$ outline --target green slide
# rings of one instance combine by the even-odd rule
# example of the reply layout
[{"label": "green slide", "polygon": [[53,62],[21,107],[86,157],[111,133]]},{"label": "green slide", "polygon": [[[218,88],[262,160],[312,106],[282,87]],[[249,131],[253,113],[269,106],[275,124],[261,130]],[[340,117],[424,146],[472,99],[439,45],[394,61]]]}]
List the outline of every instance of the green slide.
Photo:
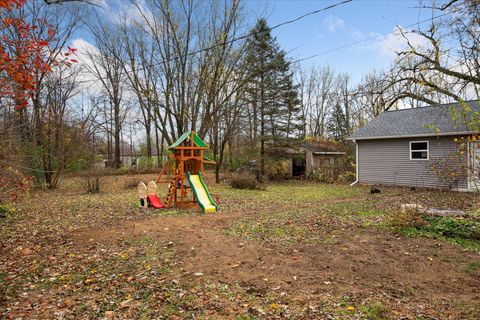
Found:
[{"label": "green slide", "polygon": [[217,211],[218,207],[214,200],[212,198],[201,176],[201,172],[198,172],[198,175],[192,175],[187,171],[187,176],[189,183],[200,206],[205,213],[213,213]]}]

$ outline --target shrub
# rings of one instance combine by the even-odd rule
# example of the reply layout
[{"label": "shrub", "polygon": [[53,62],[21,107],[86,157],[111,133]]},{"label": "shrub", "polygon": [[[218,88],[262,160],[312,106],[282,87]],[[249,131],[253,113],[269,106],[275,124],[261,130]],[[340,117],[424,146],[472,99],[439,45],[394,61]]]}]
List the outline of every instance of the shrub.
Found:
[{"label": "shrub", "polygon": [[349,183],[355,181],[356,177],[356,173],[355,172],[347,171],[346,172],[338,176],[338,182],[343,183]]},{"label": "shrub", "polygon": [[137,187],[140,181],[138,179],[132,178],[131,179],[127,179],[124,183],[124,189],[133,189]]},{"label": "shrub", "polygon": [[429,225],[428,231],[440,234],[446,237],[451,238],[458,238],[474,240],[480,240],[480,223],[472,221],[459,218],[445,217],[428,217],[426,218],[430,223],[430,227]]},{"label": "shrub", "polygon": [[330,183],[334,182],[334,180],[331,175],[322,168],[317,168],[308,173],[306,177],[307,177],[307,179],[316,181]]},{"label": "shrub", "polygon": [[154,157],[142,156],[138,158],[137,163],[137,167],[139,170],[148,169],[154,167]]},{"label": "shrub", "polygon": [[423,214],[420,213],[417,209],[413,208],[407,208],[406,210],[398,212],[393,213],[389,218],[389,225],[399,228],[421,228],[427,226],[428,222],[424,218]]},{"label": "shrub", "polygon": [[25,175],[19,171],[10,167],[5,168],[0,168],[0,201],[5,203],[10,202],[15,202],[19,200],[21,196],[27,193],[32,188],[33,184],[33,177]]},{"label": "shrub", "polygon": [[100,192],[101,186],[102,183],[105,177],[105,170],[95,169],[90,169],[92,170],[85,171],[81,176],[83,184],[83,187],[86,192],[91,194],[98,193]]},{"label": "shrub", "polygon": [[478,222],[462,218],[454,217],[441,217],[424,215],[413,209],[408,209],[404,212],[393,215],[390,220],[390,225],[397,227],[403,232],[410,234],[416,234],[439,235],[447,238],[461,240],[467,240],[480,241],[480,223]]},{"label": "shrub", "polygon": [[11,214],[15,213],[16,209],[15,208],[12,204],[4,203],[0,203],[0,217],[5,217],[9,214]]},{"label": "shrub", "polygon": [[250,176],[236,176],[231,179],[231,185],[233,188],[242,189],[248,189],[253,190],[264,189],[263,185],[258,182],[254,177]]},{"label": "shrub", "polygon": [[268,179],[279,180],[286,179],[290,176],[289,160],[267,160],[265,164],[265,169]]}]

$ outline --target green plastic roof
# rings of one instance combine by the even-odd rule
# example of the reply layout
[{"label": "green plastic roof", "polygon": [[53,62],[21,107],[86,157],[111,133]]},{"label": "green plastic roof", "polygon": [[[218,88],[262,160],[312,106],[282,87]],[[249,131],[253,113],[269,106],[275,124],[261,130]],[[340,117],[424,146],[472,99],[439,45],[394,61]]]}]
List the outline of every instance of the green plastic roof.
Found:
[{"label": "green plastic roof", "polygon": [[[171,150],[178,146],[191,136],[192,131],[187,131],[189,132],[184,133],[177,141],[170,146],[169,145],[169,150]],[[208,147],[208,145],[194,132],[193,131],[194,144],[199,147]]]}]

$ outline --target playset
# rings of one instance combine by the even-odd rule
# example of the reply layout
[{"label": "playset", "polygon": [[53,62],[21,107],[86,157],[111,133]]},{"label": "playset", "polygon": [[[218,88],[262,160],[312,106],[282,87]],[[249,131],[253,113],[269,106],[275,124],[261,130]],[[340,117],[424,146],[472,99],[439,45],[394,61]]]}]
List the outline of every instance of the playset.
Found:
[{"label": "playset", "polygon": [[[212,213],[217,211],[218,207],[216,202],[212,197],[202,177],[205,163],[215,164],[212,160],[205,159],[205,151],[208,150],[208,145],[193,131],[186,132],[174,143],[168,149],[170,153],[167,161],[157,178],[156,182],[150,181],[146,187],[142,181],[137,187],[141,207],[150,206],[156,208],[169,208],[174,206],[182,208],[189,208],[198,206],[206,213]],[[157,183],[168,183],[168,189],[164,205],[157,195]]]}]

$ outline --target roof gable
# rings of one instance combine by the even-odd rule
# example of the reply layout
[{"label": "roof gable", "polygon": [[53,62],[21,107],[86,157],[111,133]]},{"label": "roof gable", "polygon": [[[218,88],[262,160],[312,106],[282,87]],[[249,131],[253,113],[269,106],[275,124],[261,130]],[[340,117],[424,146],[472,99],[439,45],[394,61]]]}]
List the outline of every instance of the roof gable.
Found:
[{"label": "roof gable", "polygon": [[208,147],[208,145],[193,131],[189,131],[185,133],[177,140],[177,141],[170,146],[169,145],[169,150],[171,150],[179,146],[185,141],[190,138],[191,138],[193,132],[193,140],[194,144],[198,147]]},{"label": "roof gable", "polygon": [[304,142],[303,147],[317,153],[344,153],[344,147],[339,143],[334,141],[324,140],[311,140],[311,141]]},{"label": "roof gable", "polygon": [[480,105],[478,101],[469,101],[465,103],[471,111],[466,113],[464,108],[458,103],[435,105],[417,108],[392,111],[386,111],[378,116],[361,128],[356,131],[349,139],[354,139],[358,140],[367,139],[398,138],[404,137],[419,136],[454,135],[473,131],[468,127],[468,123],[474,119],[480,121]]}]

